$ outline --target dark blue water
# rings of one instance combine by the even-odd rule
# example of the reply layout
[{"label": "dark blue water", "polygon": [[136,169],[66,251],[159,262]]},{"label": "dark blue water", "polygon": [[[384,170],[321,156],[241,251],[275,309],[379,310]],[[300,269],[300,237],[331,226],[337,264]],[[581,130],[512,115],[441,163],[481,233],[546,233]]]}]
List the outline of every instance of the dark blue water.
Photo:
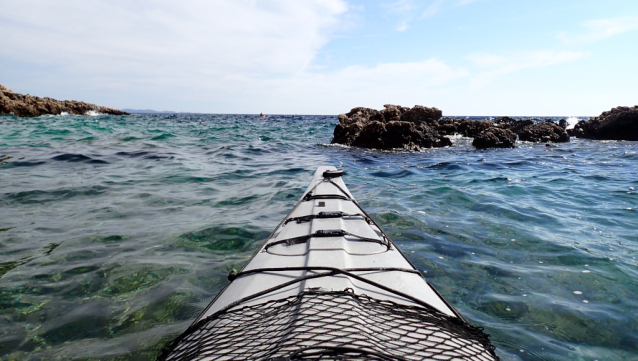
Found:
[{"label": "dark blue water", "polygon": [[470,139],[454,138],[454,147],[413,152],[383,152],[328,145],[337,121],[335,116],[272,116],[266,119],[239,115],[136,115],[128,117],[90,116],[62,116],[25,119],[0,116],[0,359],[95,359],[150,360],[164,344],[183,331],[227,282],[228,270],[240,267],[298,200],[318,165],[334,165],[345,169],[348,188],[438,290],[473,323],[485,327],[504,360],[638,360],[638,143],[579,140],[546,148],[544,144],[519,143],[517,149],[473,150]]}]

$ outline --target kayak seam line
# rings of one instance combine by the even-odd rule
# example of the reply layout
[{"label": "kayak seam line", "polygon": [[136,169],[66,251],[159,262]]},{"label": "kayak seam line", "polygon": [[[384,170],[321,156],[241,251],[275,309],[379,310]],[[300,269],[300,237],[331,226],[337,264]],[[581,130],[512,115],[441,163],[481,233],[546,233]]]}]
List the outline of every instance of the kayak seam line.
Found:
[{"label": "kayak seam line", "polygon": [[381,244],[387,248],[386,251],[390,251],[392,248],[386,237],[384,235],[382,240],[360,236],[351,233],[343,230],[334,231],[332,234],[330,230],[319,230],[314,233],[307,235],[300,236],[281,240],[269,243],[263,248],[263,252],[267,252],[270,247],[281,244],[285,244],[289,246],[308,242],[312,238],[342,237],[346,236],[350,236],[358,238],[365,242],[369,242]]},{"label": "kayak seam line", "polygon": [[[264,268],[255,269],[233,273],[234,272],[229,273],[228,278],[231,282],[240,277],[251,274],[269,272],[292,271],[312,271],[316,270],[325,271],[330,271],[338,268],[319,266],[313,267],[312,265],[307,267],[286,267]],[[418,270],[393,267],[370,267],[366,268],[351,268],[339,269],[348,272],[356,272],[379,271],[397,271],[416,274],[420,274]]]}]

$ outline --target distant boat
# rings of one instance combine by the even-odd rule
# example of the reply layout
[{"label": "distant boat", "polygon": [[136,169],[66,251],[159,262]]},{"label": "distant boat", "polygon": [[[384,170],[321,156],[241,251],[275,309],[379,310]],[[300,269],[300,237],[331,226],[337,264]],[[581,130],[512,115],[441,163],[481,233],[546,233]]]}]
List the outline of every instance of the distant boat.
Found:
[{"label": "distant boat", "polygon": [[260,113],[260,117],[263,118],[264,118],[266,117],[267,116],[262,113]]}]

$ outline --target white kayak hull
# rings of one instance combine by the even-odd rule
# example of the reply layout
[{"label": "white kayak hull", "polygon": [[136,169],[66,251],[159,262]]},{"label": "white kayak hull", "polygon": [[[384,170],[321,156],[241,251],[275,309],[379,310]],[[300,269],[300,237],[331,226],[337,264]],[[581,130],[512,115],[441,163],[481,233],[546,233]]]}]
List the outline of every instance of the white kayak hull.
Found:
[{"label": "white kayak hull", "polygon": [[[242,269],[229,275],[231,282],[213,301],[186,332],[165,350],[160,359],[244,359],[235,357],[243,354],[248,359],[301,359],[305,357],[327,359],[385,359],[441,359],[434,356],[449,355],[449,359],[486,360],[497,359],[489,343],[479,330],[472,328],[454,308],[446,302],[397,248],[378,225],[360,207],[348,190],[337,169],[333,167],[319,167],[303,197]],[[416,334],[430,335],[428,340],[402,334],[379,343],[375,335],[386,327],[388,333],[403,324],[414,325]],[[470,335],[478,334],[473,341],[470,336],[451,336],[452,341],[447,341],[446,323],[453,329],[466,327]],[[403,310],[397,313],[407,315],[410,322],[391,316],[392,312],[382,318],[383,322],[367,320],[394,308]],[[298,323],[305,324],[312,315],[317,330],[324,326],[326,331],[314,332]],[[275,305],[284,313],[274,320],[268,311]],[[357,339],[342,331],[356,324]],[[452,351],[459,344],[471,345],[468,350]],[[274,336],[282,347],[279,351],[271,345]],[[427,325],[442,322],[442,332]],[[260,347],[258,333],[269,340]],[[339,332],[329,326],[344,322]],[[218,340],[220,335],[234,334],[227,340]],[[324,308],[317,299],[334,306]],[[326,313],[319,319],[312,313]],[[295,303],[294,311],[284,309]],[[223,317],[238,317],[232,322]],[[329,301],[330,296],[343,302]],[[280,322],[285,331],[276,327]],[[431,318],[421,320],[421,314]],[[242,331],[250,333],[242,338]],[[330,337],[317,335],[326,335],[337,332]],[[339,314],[351,314],[340,318]],[[239,317],[240,311],[247,315]],[[300,314],[292,317],[291,312]],[[239,325],[249,318],[245,325]]]}]

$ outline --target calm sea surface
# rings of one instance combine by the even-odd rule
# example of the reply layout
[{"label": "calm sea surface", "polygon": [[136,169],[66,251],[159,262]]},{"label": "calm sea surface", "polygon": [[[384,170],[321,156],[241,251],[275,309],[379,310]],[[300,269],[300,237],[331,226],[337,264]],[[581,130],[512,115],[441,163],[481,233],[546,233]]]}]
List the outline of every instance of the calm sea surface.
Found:
[{"label": "calm sea surface", "polygon": [[335,165],[346,170],[345,182],[357,199],[432,283],[471,322],[486,328],[503,360],[638,360],[638,142],[610,142],[572,139],[572,143],[550,146],[520,143],[516,149],[474,151],[468,138],[454,138],[454,147],[413,152],[383,152],[327,145],[337,121],[335,116],[274,116],[264,119],[249,115],[135,115],[127,117],[95,116],[56,116],[27,119],[0,116],[0,360],[78,359],[148,360],[190,323],[226,283],[229,269],[241,267],[301,196],[318,165]]}]

